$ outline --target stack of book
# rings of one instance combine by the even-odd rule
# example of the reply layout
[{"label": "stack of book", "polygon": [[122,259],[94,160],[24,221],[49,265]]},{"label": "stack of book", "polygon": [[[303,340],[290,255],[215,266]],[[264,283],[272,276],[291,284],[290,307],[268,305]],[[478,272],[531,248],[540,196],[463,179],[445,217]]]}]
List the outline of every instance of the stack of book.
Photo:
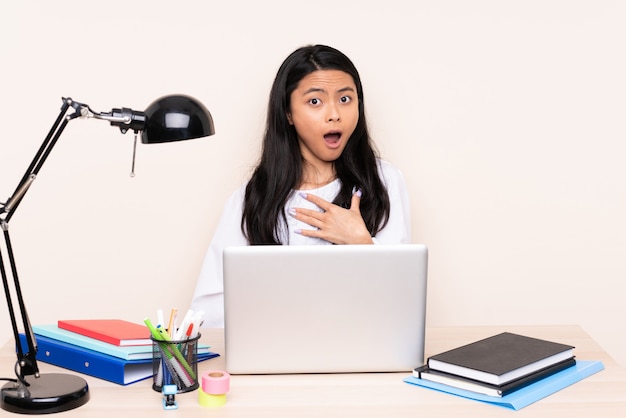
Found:
[{"label": "stack of book", "polygon": [[576,362],[573,346],[506,332],[429,357],[424,365],[413,370],[413,377],[405,380],[407,382],[478,400],[517,408],[508,401],[521,398],[522,402],[516,406],[524,406],[550,394],[603,369],[602,362]]},{"label": "stack of book", "polygon": [[[96,319],[92,320],[61,320],[55,325],[37,325],[32,327],[38,348],[36,356],[37,360],[58,366],[123,385],[130,384],[153,376],[153,346],[149,330],[145,325],[117,319]],[[208,345],[198,344],[198,362],[219,356],[211,351]],[[21,333],[22,343],[26,344],[25,336]]]}]

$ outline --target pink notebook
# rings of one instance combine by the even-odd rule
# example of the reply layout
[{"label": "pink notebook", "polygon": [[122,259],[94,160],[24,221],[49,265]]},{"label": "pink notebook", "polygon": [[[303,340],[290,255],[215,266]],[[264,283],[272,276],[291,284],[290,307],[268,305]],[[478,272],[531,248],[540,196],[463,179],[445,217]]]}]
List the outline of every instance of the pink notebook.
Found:
[{"label": "pink notebook", "polygon": [[118,346],[126,346],[151,345],[150,332],[148,328],[143,324],[139,324],[117,319],[84,319],[80,320],[58,320],[58,327],[73,332]]}]

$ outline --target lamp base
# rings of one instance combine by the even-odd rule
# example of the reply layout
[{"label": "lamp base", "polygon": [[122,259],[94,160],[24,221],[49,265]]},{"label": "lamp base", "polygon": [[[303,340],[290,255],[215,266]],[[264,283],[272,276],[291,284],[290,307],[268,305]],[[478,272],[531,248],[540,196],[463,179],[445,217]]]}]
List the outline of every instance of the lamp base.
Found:
[{"label": "lamp base", "polygon": [[87,382],[78,376],[56,373],[42,374],[38,379],[27,375],[26,380],[31,386],[25,387],[12,382],[4,385],[1,391],[1,405],[2,409],[12,412],[24,414],[45,414],[66,411],[84,405],[89,399],[89,391]]}]

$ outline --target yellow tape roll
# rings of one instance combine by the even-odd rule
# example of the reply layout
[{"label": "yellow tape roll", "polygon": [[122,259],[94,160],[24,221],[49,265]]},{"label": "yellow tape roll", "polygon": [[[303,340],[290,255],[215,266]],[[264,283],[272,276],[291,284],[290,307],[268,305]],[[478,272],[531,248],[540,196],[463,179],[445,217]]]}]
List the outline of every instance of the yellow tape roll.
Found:
[{"label": "yellow tape roll", "polygon": [[226,394],[214,395],[208,394],[201,389],[198,389],[198,400],[200,405],[204,407],[218,407],[223,406],[226,402]]}]

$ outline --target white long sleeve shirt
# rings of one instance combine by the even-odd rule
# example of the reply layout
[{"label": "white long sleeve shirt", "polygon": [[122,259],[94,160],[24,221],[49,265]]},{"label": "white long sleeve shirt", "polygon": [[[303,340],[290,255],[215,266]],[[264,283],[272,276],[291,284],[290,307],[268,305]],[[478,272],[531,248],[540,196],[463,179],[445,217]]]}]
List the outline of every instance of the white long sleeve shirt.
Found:
[{"label": "white long sleeve shirt", "polygon": [[[203,264],[196,286],[191,307],[195,311],[204,311],[204,327],[224,327],[223,274],[223,265],[222,256],[224,248],[231,246],[247,246],[248,242],[241,230],[241,225],[245,186],[242,186],[228,199],[211,242],[205,256]],[[390,198],[390,214],[387,224],[373,239],[375,244],[408,244],[411,238],[409,197],[404,179],[400,171],[387,162],[379,160],[379,171]],[[330,245],[330,242],[317,238],[308,237],[294,232],[299,229],[310,229],[310,226],[297,220],[286,213],[288,222],[288,236],[281,237],[281,241],[292,245]],[[334,200],[340,189],[341,184],[338,179],[318,189],[306,190],[306,193],[314,194],[330,202]],[[288,200],[284,210],[287,212],[292,206],[320,210],[317,206],[303,198],[296,191]]]}]

